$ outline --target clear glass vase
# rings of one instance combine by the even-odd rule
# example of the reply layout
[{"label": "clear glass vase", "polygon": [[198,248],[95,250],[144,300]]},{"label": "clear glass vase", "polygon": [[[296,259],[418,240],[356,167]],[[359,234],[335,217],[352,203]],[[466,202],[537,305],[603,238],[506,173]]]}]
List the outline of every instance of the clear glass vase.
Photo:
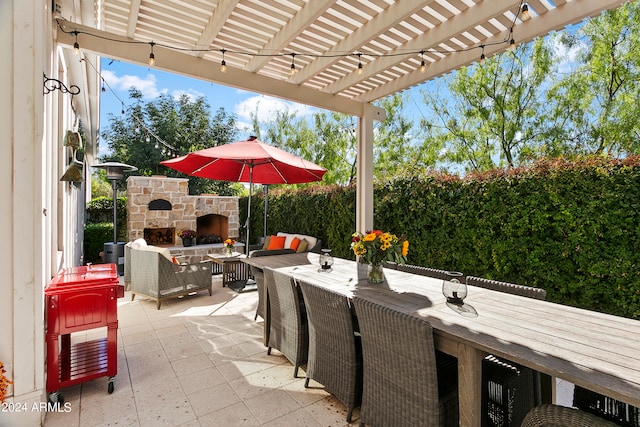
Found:
[{"label": "clear glass vase", "polygon": [[228,248],[227,246],[226,251],[226,255],[228,256],[232,256],[233,252],[233,248]]},{"label": "clear glass vase", "polygon": [[368,264],[367,271],[367,281],[370,283],[380,283],[384,282],[385,278],[382,264],[378,263]]}]

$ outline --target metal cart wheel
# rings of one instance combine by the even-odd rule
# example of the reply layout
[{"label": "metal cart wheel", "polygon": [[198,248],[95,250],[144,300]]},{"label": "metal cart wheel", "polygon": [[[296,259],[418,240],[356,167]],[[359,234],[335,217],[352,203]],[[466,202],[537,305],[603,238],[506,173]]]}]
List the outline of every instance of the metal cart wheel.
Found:
[{"label": "metal cart wheel", "polygon": [[108,394],[112,394],[114,390],[114,378],[112,377],[109,378],[108,387]]},{"label": "metal cart wheel", "polygon": [[56,391],[49,394],[48,397],[49,402],[54,404],[59,403],[60,405],[64,404],[64,397],[60,392]]}]

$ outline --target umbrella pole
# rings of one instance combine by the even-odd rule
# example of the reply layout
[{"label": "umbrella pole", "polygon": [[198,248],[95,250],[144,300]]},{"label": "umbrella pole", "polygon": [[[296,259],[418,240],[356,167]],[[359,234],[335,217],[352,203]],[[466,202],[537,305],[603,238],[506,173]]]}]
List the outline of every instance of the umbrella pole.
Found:
[{"label": "umbrella pole", "polygon": [[268,185],[265,184],[263,187],[264,191],[264,217],[263,230],[264,238],[266,241],[267,231],[267,219],[268,199]]},{"label": "umbrella pole", "polygon": [[251,164],[250,169],[249,194],[248,201],[247,213],[246,226],[246,241],[245,246],[246,256],[249,257],[250,249],[250,230],[251,208],[251,202],[253,182],[253,167]]}]

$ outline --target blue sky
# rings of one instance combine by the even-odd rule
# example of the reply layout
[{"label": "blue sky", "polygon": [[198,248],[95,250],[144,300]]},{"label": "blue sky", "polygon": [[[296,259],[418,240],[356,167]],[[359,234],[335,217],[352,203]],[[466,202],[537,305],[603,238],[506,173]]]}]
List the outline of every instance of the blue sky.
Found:
[{"label": "blue sky", "polygon": [[[259,122],[269,122],[275,111],[284,111],[295,112],[297,117],[309,116],[318,111],[316,108],[250,92],[165,72],[149,67],[144,67],[105,58],[102,62],[102,76],[106,84],[106,91],[101,94],[100,115],[101,128],[105,130],[109,126],[108,114],[121,115],[123,104],[127,107],[131,104],[128,95],[129,88],[133,86],[142,92],[144,101],[151,101],[163,93],[178,96],[184,93],[194,97],[204,96],[211,107],[212,113],[221,107],[236,116],[239,130],[238,139],[245,139],[252,134],[250,114],[257,111]],[[439,90],[436,81],[426,82],[408,90],[404,113],[405,117],[417,124],[419,120],[430,114],[426,111],[420,90]],[[559,57],[565,60],[559,65],[559,72],[564,72],[570,69],[579,46],[567,52],[553,37],[552,41]],[[106,149],[106,143],[100,144],[101,152]],[[580,25],[573,25],[569,30],[574,31]]]},{"label": "blue sky", "polygon": [[[184,93],[194,97],[204,96],[209,104],[212,113],[222,106],[228,112],[236,115],[239,129],[238,138],[245,139],[251,135],[251,126],[250,113],[258,111],[259,122],[269,122],[275,111],[284,111],[295,112],[297,117],[309,116],[321,110],[316,108],[250,92],[165,72],[149,67],[139,66],[106,58],[102,60],[102,77],[106,83],[105,92],[101,94],[100,115],[101,128],[105,129],[109,126],[108,114],[121,115],[122,103],[127,107],[131,104],[128,94],[129,88],[133,86],[141,91],[145,101],[151,101],[161,94],[167,94],[178,96]],[[410,90],[405,113],[411,118],[417,121],[423,115],[420,111],[421,97],[418,86]],[[101,149],[106,149],[106,144],[100,144]]]},{"label": "blue sky", "polygon": [[105,128],[108,124],[108,113],[120,115],[123,101],[126,107],[131,104],[128,95],[129,88],[134,86],[142,92],[145,101],[150,101],[162,94],[169,94],[176,97],[183,93],[195,97],[204,96],[210,105],[212,113],[222,106],[228,112],[235,114],[239,123],[239,140],[250,136],[250,113],[258,111],[258,117],[261,122],[269,121],[275,111],[287,110],[294,113],[298,116],[310,115],[320,110],[316,108],[250,92],[244,91],[191,78],[156,70],[151,67],[142,67],[118,61],[103,59],[102,64],[102,77],[107,84],[106,91],[101,94],[100,115],[101,128]]}]

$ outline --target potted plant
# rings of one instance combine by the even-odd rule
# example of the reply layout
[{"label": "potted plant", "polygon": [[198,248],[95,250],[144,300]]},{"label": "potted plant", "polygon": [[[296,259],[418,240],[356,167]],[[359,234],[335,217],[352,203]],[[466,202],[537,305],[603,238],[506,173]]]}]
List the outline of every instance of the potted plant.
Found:
[{"label": "potted plant", "polygon": [[183,245],[183,246],[188,247],[193,245],[194,241],[193,241],[196,237],[196,233],[194,230],[186,229],[187,230],[183,230],[177,235],[182,239]]}]

